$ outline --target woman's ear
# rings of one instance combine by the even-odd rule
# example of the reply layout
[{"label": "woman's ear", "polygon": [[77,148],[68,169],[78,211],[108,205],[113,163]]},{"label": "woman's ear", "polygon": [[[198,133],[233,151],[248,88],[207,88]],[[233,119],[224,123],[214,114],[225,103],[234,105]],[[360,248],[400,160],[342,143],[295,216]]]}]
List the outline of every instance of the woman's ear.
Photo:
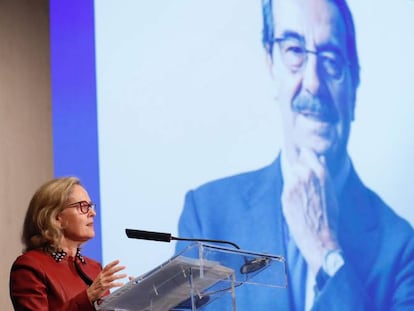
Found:
[{"label": "woman's ear", "polygon": [[63,227],[63,219],[61,215],[61,213],[59,213],[55,216],[54,221],[55,223],[58,228],[62,229]]}]

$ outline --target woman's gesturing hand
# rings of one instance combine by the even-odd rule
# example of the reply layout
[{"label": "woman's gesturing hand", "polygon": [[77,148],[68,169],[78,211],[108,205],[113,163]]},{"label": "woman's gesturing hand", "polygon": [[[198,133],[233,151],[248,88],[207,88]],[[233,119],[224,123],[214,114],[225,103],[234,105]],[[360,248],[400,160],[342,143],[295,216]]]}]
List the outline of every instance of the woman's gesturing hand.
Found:
[{"label": "woman's gesturing hand", "polygon": [[128,275],[124,274],[119,274],[117,273],[125,269],[125,266],[119,266],[119,260],[115,260],[105,266],[87,290],[87,295],[91,302],[97,301],[99,299],[108,291],[112,288],[122,286],[124,282],[117,282],[117,280],[124,278]]}]

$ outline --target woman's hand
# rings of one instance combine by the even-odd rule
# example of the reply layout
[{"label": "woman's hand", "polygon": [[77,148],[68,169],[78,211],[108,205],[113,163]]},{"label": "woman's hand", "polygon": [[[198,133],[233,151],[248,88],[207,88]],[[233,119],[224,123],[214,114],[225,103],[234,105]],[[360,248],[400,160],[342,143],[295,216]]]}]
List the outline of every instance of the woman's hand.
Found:
[{"label": "woman's hand", "polygon": [[115,260],[104,267],[102,271],[101,271],[87,290],[87,294],[89,299],[92,303],[96,301],[102,297],[106,292],[112,288],[121,286],[124,284],[121,282],[115,282],[118,280],[126,277],[126,274],[118,274],[118,272],[124,270],[126,266],[119,266],[119,260]]}]

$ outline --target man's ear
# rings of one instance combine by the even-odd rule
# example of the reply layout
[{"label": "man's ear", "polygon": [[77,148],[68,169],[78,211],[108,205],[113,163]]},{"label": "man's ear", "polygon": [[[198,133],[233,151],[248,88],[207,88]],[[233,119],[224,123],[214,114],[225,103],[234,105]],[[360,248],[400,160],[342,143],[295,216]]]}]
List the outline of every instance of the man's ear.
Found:
[{"label": "man's ear", "polygon": [[271,86],[274,99],[278,99],[279,98],[280,86],[281,81],[280,80],[275,72],[275,68],[273,58],[269,51],[265,47],[265,58],[266,66],[268,70],[272,86]]},{"label": "man's ear", "polygon": [[271,55],[269,51],[265,48],[265,58],[266,66],[270,75],[272,79],[274,79],[273,64],[273,60]]},{"label": "man's ear", "polygon": [[356,93],[357,93],[355,89],[354,91],[351,99],[353,103],[352,106],[351,111],[350,120],[353,121],[355,120],[355,116],[356,102],[356,97],[357,97]]}]

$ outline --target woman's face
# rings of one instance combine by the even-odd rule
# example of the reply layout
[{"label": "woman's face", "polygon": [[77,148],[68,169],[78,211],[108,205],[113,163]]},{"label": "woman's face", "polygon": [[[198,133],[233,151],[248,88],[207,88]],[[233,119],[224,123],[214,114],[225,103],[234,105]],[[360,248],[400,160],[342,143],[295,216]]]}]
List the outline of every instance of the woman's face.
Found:
[{"label": "woman's face", "polygon": [[[72,192],[64,209],[57,217],[57,221],[62,231],[63,236],[62,245],[59,247],[78,247],[82,244],[95,236],[94,225],[94,218],[96,214],[95,210],[88,207],[91,202],[90,198],[86,190],[81,185],[75,185],[72,190]],[[82,213],[81,206],[83,206],[82,208],[86,213]]]}]

